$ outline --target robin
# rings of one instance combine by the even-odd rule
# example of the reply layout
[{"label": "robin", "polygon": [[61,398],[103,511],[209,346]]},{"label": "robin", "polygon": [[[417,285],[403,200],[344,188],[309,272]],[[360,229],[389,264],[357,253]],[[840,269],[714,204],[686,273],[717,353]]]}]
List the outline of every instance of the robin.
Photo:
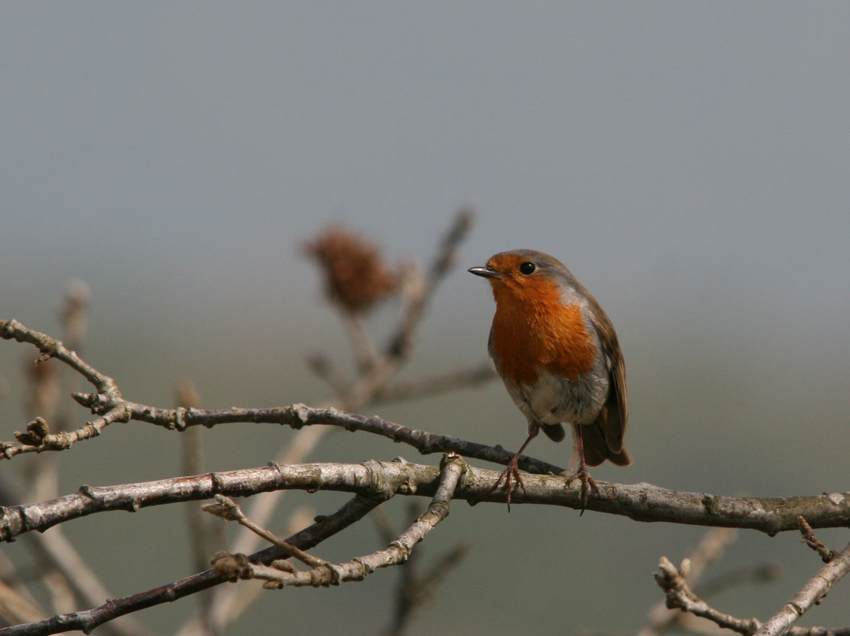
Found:
[{"label": "robin", "polygon": [[518,458],[541,430],[554,442],[565,439],[564,423],[572,424],[574,452],[569,466],[575,471],[566,484],[578,478],[581,482],[582,512],[586,505],[589,487],[599,496],[599,489],[587,470],[587,466],[597,466],[607,459],[619,466],[628,466],[634,460],[623,444],[627,421],[627,401],[624,361],[612,323],[597,301],[575,278],[563,264],[551,256],[532,250],[516,250],[496,254],[482,267],[469,268],[468,272],[487,278],[491,285],[496,303],[496,311],[489,336],[488,351],[511,397],[528,420],[528,437],[497,482],[497,488],[504,478],[509,505],[514,481],[525,489],[518,467]]}]

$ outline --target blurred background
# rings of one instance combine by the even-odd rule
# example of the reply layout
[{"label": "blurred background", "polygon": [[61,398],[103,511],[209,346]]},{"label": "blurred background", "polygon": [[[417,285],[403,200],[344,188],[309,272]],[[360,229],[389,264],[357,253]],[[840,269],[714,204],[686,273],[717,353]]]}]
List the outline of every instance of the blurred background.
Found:
[{"label": "blurred background", "polygon": [[[464,272],[506,248],[534,248],[559,257],[598,299],[617,327],[627,366],[631,421],[626,441],[636,463],[625,470],[606,465],[592,472],[599,479],[729,495],[786,496],[846,491],[850,357],[850,196],[850,5],[843,3],[276,3],[26,3],[0,6],[0,318],[58,335],[57,309],[71,280],[84,281],[92,291],[89,329],[80,354],[115,380],[129,400],[172,408],[176,383],[191,377],[206,408],[322,404],[332,393],[308,371],[303,359],[319,349],[348,369],[352,358],[338,317],[322,296],[320,276],[299,247],[331,224],[347,225],[381,246],[388,261],[428,260],[459,206],[476,209],[476,226],[423,324],[417,353],[401,377],[411,379],[483,360],[494,305],[487,283]],[[521,633],[634,632],[661,593],[650,576],[662,554],[678,563],[704,530],[559,509],[457,504],[450,518],[421,545],[427,559],[467,536],[474,548],[410,633]],[[127,595],[192,574],[181,507],[91,516],[63,527],[115,596]],[[229,633],[246,634],[285,624],[288,633],[377,633],[388,623],[396,572],[381,571],[358,585],[268,592]],[[179,434],[129,422],[57,456],[61,490],[171,477],[179,473]],[[515,449],[525,438],[525,421],[496,382],[436,398],[380,407],[377,414],[401,424]],[[746,531],[714,572],[769,560],[782,563],[784,576],[768,586],[738,588],[712,601],[723,612],[766,620],[822,565],[792,532],[773,538]],[[236,425],[203,431],[207,470],[262,466],[294,432],[280,427]],[[23,369],[36,355],[31,347],[0,341],[0,439],[26,427]],[[374,436],[334,433],[311,455],[311,461],[440,461]],[[315,550],[321,557],[341,561],[381,547],[372,525],[364,523]],[[850,593],[843,583],[802,624],[848,625]],[[195,606],[191,598],[136,615],[162,634],[178,628]],[[347,498],[324,493],[287,495],[286,511],[305,504],[327,514]],[[533,456],[565,466],[571,449],[540,439],[529,448]],[[379,340],[399,309],[390,301],[369,322]],[[844,549],[847,531],[818,534],[833,549]],[[27,560],[20,542],[1,548],[15,560]],[[76,407],[73,422],[81,426],[89,413]]]}]

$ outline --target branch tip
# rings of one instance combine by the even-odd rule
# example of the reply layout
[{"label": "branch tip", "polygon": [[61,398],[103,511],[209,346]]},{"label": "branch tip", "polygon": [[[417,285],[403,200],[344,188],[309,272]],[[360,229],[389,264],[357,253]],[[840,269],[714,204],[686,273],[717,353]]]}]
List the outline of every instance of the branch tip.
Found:
[{"label": "branch tip", "polygon": [[826,546],[816,537],[812,528],[808,523],[803,516],[798,516],[797,520],[802,537],[806,544],[813,550],[818,553],[824,563],[829,563],[839,554]]}]

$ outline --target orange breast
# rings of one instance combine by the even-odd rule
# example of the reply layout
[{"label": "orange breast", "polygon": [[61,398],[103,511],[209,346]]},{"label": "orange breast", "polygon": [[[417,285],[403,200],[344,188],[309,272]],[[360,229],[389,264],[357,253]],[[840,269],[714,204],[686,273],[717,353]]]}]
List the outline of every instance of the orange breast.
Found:
[{"label": "orange breast", "polygon": [[584,323],[579,305],[563,306],[558,286],[552,280],[541,278],[524,280],[521,286],[508,281],[493,280],[493,289],[497,307],[493,325],[493,347],[501,374],[520,384],[530,385],[536,382],[541,371],[548,371],[574,380],[591,370],[596,354],[594,342]]}]

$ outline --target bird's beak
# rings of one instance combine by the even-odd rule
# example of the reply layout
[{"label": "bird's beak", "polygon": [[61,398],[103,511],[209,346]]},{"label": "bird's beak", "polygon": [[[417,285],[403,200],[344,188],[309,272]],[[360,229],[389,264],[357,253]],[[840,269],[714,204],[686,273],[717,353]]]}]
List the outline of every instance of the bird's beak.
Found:
[{"label": "bird's beak", "polygon": [[496,278],[502,276],[502,273],[489,266],[483,267],[473,267],[468,270],[470,273],[487,278]]}]

